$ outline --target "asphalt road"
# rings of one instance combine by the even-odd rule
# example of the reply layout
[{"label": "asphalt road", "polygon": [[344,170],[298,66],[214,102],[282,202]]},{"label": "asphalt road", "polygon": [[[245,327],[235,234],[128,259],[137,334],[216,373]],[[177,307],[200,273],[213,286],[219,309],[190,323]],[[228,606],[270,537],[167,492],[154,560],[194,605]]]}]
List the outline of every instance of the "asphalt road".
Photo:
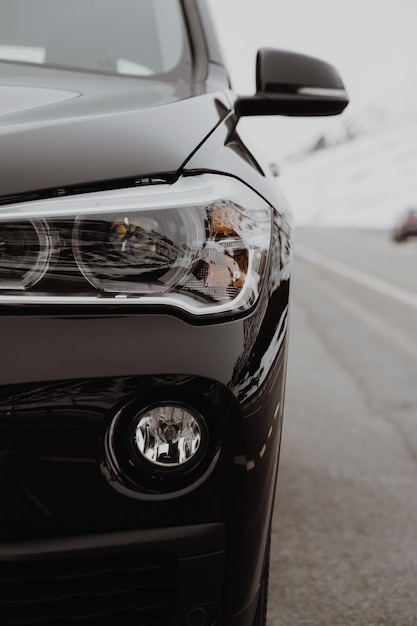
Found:
[{"label": "asphalt road", "polygon": [[296,252],[292,282],[289,366],[283,436],[274,521],[268,626],[296,626],[417,625],[417,243],[392,244],[386,233],[360,231],[300,230],[296,234]]}]

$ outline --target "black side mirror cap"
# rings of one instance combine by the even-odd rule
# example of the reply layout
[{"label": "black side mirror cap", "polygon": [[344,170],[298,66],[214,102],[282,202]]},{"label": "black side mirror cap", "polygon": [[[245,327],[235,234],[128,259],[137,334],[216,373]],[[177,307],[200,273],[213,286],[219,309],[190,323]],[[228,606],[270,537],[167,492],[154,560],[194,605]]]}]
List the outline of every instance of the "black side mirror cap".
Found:
[{"label": "black side mirror cap", "polygon": [[288,51],[263,48],[257,53],[256,74],[256,86],[257,90],[255,96],[238,97],[235,104],[235,109],[238,116],[272,115],[303,116],[316,116],[335,115],[341,113],[349,103],[349,99],[343,83],[337,71],[331,64],[309,56]]}]

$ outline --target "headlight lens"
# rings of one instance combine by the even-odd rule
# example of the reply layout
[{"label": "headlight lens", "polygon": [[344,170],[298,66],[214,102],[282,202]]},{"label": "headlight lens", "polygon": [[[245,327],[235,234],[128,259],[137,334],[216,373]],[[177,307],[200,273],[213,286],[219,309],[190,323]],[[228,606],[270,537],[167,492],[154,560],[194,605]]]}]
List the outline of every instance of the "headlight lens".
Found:
[{"label": "headlight lens", "polygon": [[170,304],[197,315],[249,308],[257,298],[266,266],[271,237],[271,207],[243,184],[231,178],[213,175],[200,175],[181,179],[171,185],[156,185],[5,206],[0,209],[0,301],[13,302],[85,304],[101,304],[116,301],[123,304]]},{"label": "headlight lens", "polygon": [[99,291],[118,294],[163,293],[173,288],[181,282],[196,258],[203,243],[203,228],[198,210],[172,209],[161,209],[150,216],[146,210],[118,216],[117,214],[103,215],[98,218],[83,217],[76,220],[73,233],[73,249],[78,266],[85,277],[92,286]]},{"label": "headlight lens", "polygon": [[1,221],[0,226],[0,290],[27,290],[37,284],[44,276],[48,270],[52,248],[47,224],[41,219],[34,220],[10,221]]}]

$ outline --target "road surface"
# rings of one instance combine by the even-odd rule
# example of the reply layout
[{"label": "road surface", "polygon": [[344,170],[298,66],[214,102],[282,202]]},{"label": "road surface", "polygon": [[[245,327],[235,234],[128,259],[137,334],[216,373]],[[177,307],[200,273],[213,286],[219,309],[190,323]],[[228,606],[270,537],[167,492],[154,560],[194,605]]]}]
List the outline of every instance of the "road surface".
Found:
[{"label": "road surface", "polygon": [[301,229],[297,231],[291,300],[290,346],[286,406],[273,530],[272,559],[268,626],[324,626],[417,625],[417,243],[393,244],[385,232]]}]

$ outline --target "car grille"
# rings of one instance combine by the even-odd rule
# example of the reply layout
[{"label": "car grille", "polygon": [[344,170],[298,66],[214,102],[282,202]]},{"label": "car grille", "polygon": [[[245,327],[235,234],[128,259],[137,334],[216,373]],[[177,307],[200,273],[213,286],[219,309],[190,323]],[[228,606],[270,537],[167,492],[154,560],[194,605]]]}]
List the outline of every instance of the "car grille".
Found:
[{"label": "car grille", "polygon": [[0,626],[24,625],[48,625],[73,624],[79,626],[98,624],[131,626],[167,626],[175,607],[176,558],[168,554],[155,553],[143,554],[111,554],[78,558],[65,558],[29,561],[0,562]]}]

